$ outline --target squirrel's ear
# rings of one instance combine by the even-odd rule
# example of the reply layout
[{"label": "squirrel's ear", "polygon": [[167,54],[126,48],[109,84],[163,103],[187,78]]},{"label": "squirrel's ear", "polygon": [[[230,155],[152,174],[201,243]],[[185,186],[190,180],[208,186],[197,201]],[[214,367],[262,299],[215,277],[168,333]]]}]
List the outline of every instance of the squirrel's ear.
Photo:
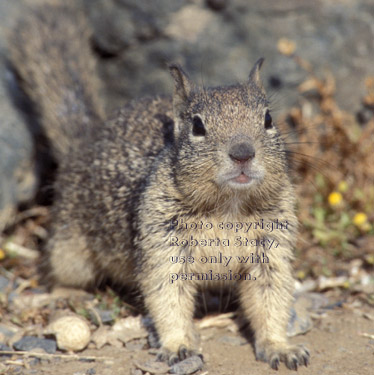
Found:
[{"label": "squirrel's ear", "polygon": [[189,97],[192,90],[192,83],[185,72],[183,70],[180,65],[176,64],[171,64],[173,65],[169,65],[169,70],[174,80],[174,92],[173,99],[174,111],[181,113]]},{"label": "squirrel's ear", "polygon": [[262,82],[261,81],[260,72],[262,65],[264,61],[264,58],[259,58],[261,59],[258,59],[251,71],[249,75],[249,82],[255,84],[261,88],[263,88]]}]

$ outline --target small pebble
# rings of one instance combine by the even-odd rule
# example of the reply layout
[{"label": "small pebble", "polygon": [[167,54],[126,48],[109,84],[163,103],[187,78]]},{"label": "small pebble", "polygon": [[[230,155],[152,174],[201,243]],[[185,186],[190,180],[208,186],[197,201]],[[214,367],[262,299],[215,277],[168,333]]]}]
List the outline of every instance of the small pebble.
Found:
[{"label": "small pebble", "polygon": [[109,324],[113,322],[114,322],[114,317],[112,311],[108,310],[97,310],[98,313],[103,324]]},{"label": "small pebble", "polygon": [[29,365],[31,366],[35,366],[39,364],[40,363],[40,359],[38,358],[31,358],[28,362]]},{"label": "small pebble", "polygon": [[172,366],[170,370],[170,373],[174,374],[185,375],[191,374],[199,370],[203,367],[203,362],[200,356],[194,356],[189,358],[188,358]]},{"label": "small pebble", "polygon": [[91,334],[89,327],[85,320],[77,316],[72,316],[68,315],[60,318],[48,325],[45,330],[45,334],[52,334],[56,336],[57,344],[60,349],[70,351],[79,351],[84,349],[88,344],[90,340]]},{"label": "small pebble", "polygon": [[44,349],[46,353],[53,354],[55,353],[57,348],[56,343],[54,340],[48,339],[42,339],[37,337],[31,336],[24,336],[23,338],[13,344],[14,349],[18,350],[19,351],[31,351],[36,348],[40,348]]},{"label": "small pebble", "polygon": [[[3,343],[0,343],[0,351],[12,351],[14,350],[7,345]],[[1,355],[0,358],[5,357],[9,357],[12,355],[8,354],[3,354],[5,355]]]},{"label": "small pebble", "polygon": [[245,345],[249,342],[243,337],[225,336],[219,337],[217,341],[234,346],[238,346]]},{"label": "small pebble", "polygon": [[164,374],[168,372],[170,368],[167,364],[163,362],[153,361],[148,361],[144,363],[135,363],[136,366],[144,372],[148,372],[152,374]]},{"label": "small pebble", "polygon": [[[93,311],[90,311],[90,317],[94,324],[98,325],[102,323],[103,324],[110,324],[114,322],[114,317],[112,311],[108,310],[101,310],[96,308],[95,310],[95,314]],[[98,319],[99,317],[100,321],[99,323]]]}]

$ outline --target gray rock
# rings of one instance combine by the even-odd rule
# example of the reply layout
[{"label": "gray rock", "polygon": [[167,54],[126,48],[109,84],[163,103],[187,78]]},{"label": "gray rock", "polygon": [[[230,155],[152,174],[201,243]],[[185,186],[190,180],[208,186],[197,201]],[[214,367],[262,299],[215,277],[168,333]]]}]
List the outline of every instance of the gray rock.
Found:
[{"label": "gray rock", "polygon": [[313,325],[310,317],[308,313],[304,310],[301,312],[296,312],[295,308],[291,308],[291,314],[290,319],[287,326],[287,336],[289,337],[293,337],[299,335],[304,334],[310,330],[312,329]]},{"label": "gray rock", "polygon": [[44,350],[45,350],[46,353],[52,354],[56,352],[57,346],[55,341],[50,339],[42,339],[37,337],[31,336],[25,336],[20,340],[18,341],[13,344],[14,349],[18,350],[19,351],[30,351],[36,348],[40,348]]},{"label": "gray rock", "polygon": [[0,291],[4,291],[4,290],[9,284],[9,280],[3,276],[1,274],[0,276]]},{"label": "gray rock", "polygon": [[102,323],[105,324],[109,324],[114,322],[114,318],[113,313],[111,310],[104,310],[96,309],[96,310],[100,317]]},{"label": "gray rock", "polygon": [[[7,97],[4,86],[0,83],[0,112],[2,115],[0,121],[0,173],[1,177],[0,182],[0,230],[12,221],[16,205],[29,199],[35,194],[36,185],[35,168],[32,155],[33,151],[32,139],[30,134],[19,115],[15,111]],[[0,60],[0,75],[5,74],[5,69]]]},{"label": "gray rock", "polygon": [[144,372],[154,374],[164,374],[168,372],[170,368],[166,363],[157,361],[151,361],[153,360],[142,363],[136,363],[136,366]]},{"label": "gray rock", "polygon": [[95,31],[95,39],[101,50],[109,52],[112,58],[101,60],[100,69],[107,85],[110,108],[120,106],[124,100],[148,94],[171,93],[172,82],[164,67],[167,61],[181,61],[194,79],[207,85],[232,83],[236,79],[245,80],[251,66],[261,55],[266,58],[263,74],[264,83],[272,91],[276,91],[280,100],[277,106],[286,109],[300,100],[296,87],[308,76],[292,58],[281,55],[277,49],[277,42],[282,36],[296,42],[296,53],[311,63],[319,77],[331,70],[337,79],[337,95],[339,103],[346,109],[358,111],[364,91],[363,77],[374,74],[372,61],[374,57],[374,3],[370,0],[347,1],[343,4],[332,0],[313,2],[294,0],[267,1],[243,0],[192,2],[185,0],[165,0],[154,2],[143,0],[111,0],[106,2],[85,0],[85,5],[90,15]]},{"label": "gray rock", "polygon": [[295,300],[293,306],[291,310],[291,314],[290,319],[288,323],[287,330],[287,336],[292,337],[298,335],[304,334],[313,328],[313,324],[311,318],[311,312],[318,312],[322,308],[328,304],[328,298],[322,294],[316,293],[303,293],[295,296]]},{"label": "gray rock", "polygon": [[[12,351],[12,348],[11,348],[7,345],[3,343],[0,343],[0,351]],[[0,354],[0,358],[3,357],[11,357],[11,354],[2,354],[1,356]]]},{"label": "gray rock", "polygon": [[191,374],[199,370],[203,367],[203,362],[200,356],[194,356],[189,358],[188,358],[172,366],[170,370],[170,373],[175,374]]},{"label": "gray rock", "polygon": [[6,28],[11,26],[16,16],[21,10],[23,5],[22,1],[12,2],[5,0],[0,0],[0,112],[1,113],[0,124],[0,231],[8,224],[12,222],[17,204],[28,200],[35,194],[36,186],[36,181],[35,168],[33,156],[33,143],[31,135],[23,119],[13,106],[9,95],[8,86],[11,79],[5,63],[7,53],[5,48],[6,42]]},{"label": "gray rock", "polygon": [[222,343],[234,346],[240,346],[248,344],[248,342],[244,337],[236,336],[220,336],[217,341],[222,342]]}]

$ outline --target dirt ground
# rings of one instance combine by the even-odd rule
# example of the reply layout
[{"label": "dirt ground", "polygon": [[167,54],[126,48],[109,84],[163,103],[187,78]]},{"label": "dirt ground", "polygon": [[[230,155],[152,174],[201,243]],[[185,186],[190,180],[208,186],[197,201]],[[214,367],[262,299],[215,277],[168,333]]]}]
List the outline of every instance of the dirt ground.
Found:
[{"label": "dirt ground", "polygon": [[[313,328],[306,334],[291,338],[291,342],[297,344],[305,344],[311,353],[311,362],[308,368],[299,368],[298,374],[323,374],[368,375],[372,373],[374,366],[374,310],[362,303],[358,299],[351,296],[344,297],[341,292],[335,293],[329,299],[329,307],[316,313],[311,313],[313,324]],[[97,357],[98,361],[90,361],[70,360],[55,358],[30,361],[16,362],[19,356],[7,357],[0,360],[2,366],[2,374],[43,374],[64,375],[68,374],[79,375],[99,374],[104,375],[139,375],[148,373],[138,369],[139,365],[155,359],[155,349],[150,349],[146,346],[141,350],[137,345],[122,347],[107,345],[97,350],[91,342],[89,348],[77,354],[83,357],[92,356]],[[208,328],[201,328],[202,324],[215,315],[210,315],[196,321],[200,332],[205,363],[203,368],[194,374],[235,375],[249,374],[264,375],[276,373],[280,375],[294,373],[282,364],[277,372],[273,370],[265,363],[256,361],[252,346],[234,328],[236,324],[230,323],[231,319],[224,319],[227,324],[210,324]]]},{"label": "dirt ground", "polygon": [[[374,335],[374,326],[373,322],[356,315],[352,311],[344,310],[330,311],[328,315],[319,325],[306,335],[292,339],[292,343],[304,343],[311,351],[311,365],[307,368],[300,368],[298,371],[300,375],[307,374],[322,374],[369,375],[374,367],[374,339],[359,336],[359,332],[370,332]],[[227,333],[222,329],[210,329],[201,331],[203,342],[203,349],[205,360],[204,369],[196,374],[232,375],[253,374],[261,375],[277,373],[266,364],[255,360],[254,353],[250,344],[237,346],[220,342],[219,339]],[[125,375],[132,374],[132,370],[136,368],[134,361],[144,362],[155,357],[146,350],[134,353],[122,348],[105,347],[100,350],[87,350],[81,354],[88,355],[96,355],[110,357],[114,364],[71,362],[58,362],[42,363],[34,368],[37,374],[65,375],[70,374],[84,374],[90,369],[95,369],[97,374],[108,375],[112,374]],[[283,365],[278,370],[279,375],[293,373]]]}]

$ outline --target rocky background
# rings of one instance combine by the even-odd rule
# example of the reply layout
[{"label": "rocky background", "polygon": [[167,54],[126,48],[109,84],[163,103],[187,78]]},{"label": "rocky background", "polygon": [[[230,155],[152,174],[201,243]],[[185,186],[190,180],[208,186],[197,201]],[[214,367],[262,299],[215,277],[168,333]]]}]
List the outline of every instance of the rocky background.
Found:
[{"label": "rocky background", "polygon": [[[252,65],[260,57],[266,57],[266,62],[263,68],[263,80],[270,94],[276,115],[283,113],[304,99],[297,87],[306,80],[307,73],[289,54],[295,53],[308,62],[317,76],[325,77],[331,74],[335,77],[337,102],[345,109],[358,115],[363,124],[371,118],[372,112],[362,107],[362,99],[365,93],[365,77],[374,75],[374,2],[370,0],[280,0],[276,1],[234,0],[81,0],[74,3],[85,10],[92,24],[94,32],[92,43],[99,61],[99,70],[104,82],[108,113],[128,100],[145,95],[171,93],[171,80],[166,68],[167,62],[181,62],[193,79],[205,85],[219,85],[245,80]],[[25,11],[27,0],[0,0],[0,177],[0,223],[4,226],[12,217],[12,211],[17,204],[29,200],[34,196],[38,178],[35,166],[32,139],[22,119],[11,103],[7,89],[12,83],[12,78],[6,68],[6,32],[21,12]]]}]

